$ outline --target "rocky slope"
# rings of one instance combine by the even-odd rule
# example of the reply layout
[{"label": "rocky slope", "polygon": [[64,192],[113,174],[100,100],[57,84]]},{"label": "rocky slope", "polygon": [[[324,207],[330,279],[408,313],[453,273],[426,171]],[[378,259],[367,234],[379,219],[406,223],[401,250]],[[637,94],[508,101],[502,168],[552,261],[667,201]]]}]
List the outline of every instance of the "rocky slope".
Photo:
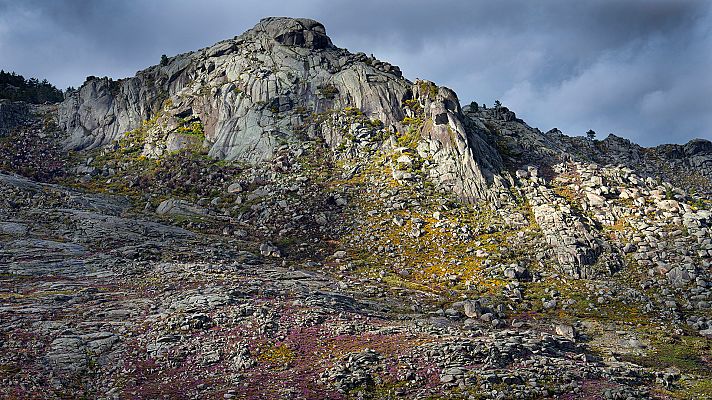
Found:
[{"label": "rocky slope", "polygon": [[[399,68],[361,54],[353,54],[333,46],[322,25],[315,21],[303,19],[267,18],[240,36],[199,51],[173,57],[165,63],[140,72],[133,78],[119,81],[91,78],[73,95],[59,106],[59,125],[70,134],[66,146],[75,149],[89,149],[108,144],[126,132],[139,128],[148,120],[159,118],[155,123],[167,125],[143,152],[157,157],[169,148],[179,147],[180,134],[171,130],[178,123],[198,123],[202,125],[210,156],[220,159],[258,161],[272,159],[281,144],[296,140],[302,135],[309,137],[322,136],[319,125],[313,124],[313,117],[350,107],[356,108],[373,120],[380,121],[384,132],[394,133],[403,129],[404,103],[413,99],[410,118],[415,121],[434,121],[421,129],[439,163],[437,170],[446,184],[474,199],[487,196],[485,186],[492,181],[500,163],[498,153],[474,133],[465,131],[458,101],[454,93],[426,82],[413,84],[402,77]],[[342,131],[332,130],[323,136],[332,147],[343,142]]]},{"label": "rocky slope", "polygon": [[91,77],[59,105],[0,104],[0,245],[0,397],[5,398],[457,398],[607,398],[708,398],[711,378],[712,144],[703,140],[645,149],[619,137],[591,140],[531,128],[505,107],[461,106],[455,92],[427,81],[407,81],[394,65],[335,47],[318,21],[269,17],[242,35],[198,51],[175,56],[122,81]]},{"label": "rocky slope", "polygon": [[11,102],[7,100],[0,100],[0,136],[6,135],[25,122],[29,119],[29,108],[27,104],[20,102]]}]

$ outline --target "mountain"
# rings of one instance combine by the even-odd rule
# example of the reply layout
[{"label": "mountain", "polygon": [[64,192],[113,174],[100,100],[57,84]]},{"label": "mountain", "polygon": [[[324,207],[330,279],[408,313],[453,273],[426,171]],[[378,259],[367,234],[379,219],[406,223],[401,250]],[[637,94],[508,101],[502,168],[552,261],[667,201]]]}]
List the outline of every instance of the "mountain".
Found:
[{"label": "mountain", "polygon": [[501,103],[489,109],[474,102],[463,107],[454,91],[425,80],[409,81],[393,64],[335,47],[321,23],[309,19],[267,18],[243,34],[201,50],[169,57],[125,80],[91,77],[57,105],[0,102],[0,206],[1,380],[7,398],[588,398],[704,398],[709,392],[712,329],[710,261],[712,257],[712,142],[701,140],[646,149],[614,135],[598,140],[531,128]]}]

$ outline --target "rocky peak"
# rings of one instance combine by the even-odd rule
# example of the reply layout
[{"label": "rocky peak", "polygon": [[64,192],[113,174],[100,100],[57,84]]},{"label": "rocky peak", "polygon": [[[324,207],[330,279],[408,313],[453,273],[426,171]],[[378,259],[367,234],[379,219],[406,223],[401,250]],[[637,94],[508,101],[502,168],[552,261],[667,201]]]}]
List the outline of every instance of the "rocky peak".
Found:
[{"label": "rocky peak", "polygon": [[[279,146],[288,143],[300,143],[300,134],[328,136],[328,142],[335,146],[341,144],[342,133],[332,130],[326,135],[324,127],[313,122],[345,109],[354,108],[369,118],[382,122],[387,136],[408,130],[413,131],[435,161],[433,170],[435,181],[468,199],[497,198],[486,189],[493,184],[502,187],[499,172],[502,163],[497,153],[464,118],[457,96],[452,90],[424,81],[414,84],[403,78],[398,67],[361,53],[353,54],[332,44],[322,23],[307,19],[266,18],[242,35],[195,52],[175,56],[126,80],[90,79],[61,105],[59,115],[60,126],[71,133],[66,146],[80,150],[103,146],[123,137],[126,132],[140,130],[145,145],[142,154],[152,158],[194,142],[197,137],[185,138],[188,127],[200,128],[202,143],[212,158],[231,160],[239,159],[255,163],[273,159]],[[412,118],[405,125],[407,112]]]},{"label": "rocky peak", "polygon": [[269,17],[262,20],[251,30],[256,33],[264,33],[278,42],[283,45],[296,46],[314,49],[318,49],[333,48],[334,46],[326,33],[325,27],[320,23],[314,20],[303,18],[273,17]]}]

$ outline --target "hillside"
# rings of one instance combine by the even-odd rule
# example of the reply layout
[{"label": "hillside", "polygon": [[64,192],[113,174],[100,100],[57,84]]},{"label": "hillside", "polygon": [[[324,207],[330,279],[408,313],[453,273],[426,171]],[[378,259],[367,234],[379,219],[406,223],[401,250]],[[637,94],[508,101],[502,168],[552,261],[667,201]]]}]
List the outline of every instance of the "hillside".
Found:
[{"label": "hillside", "polygon": [[323,25],[308,19],[266,18],[245,33],[201,50],[173,56],[124,80],[91,77],[58,105],[0,102],[0,106],[0,289],[0,376],[3,398],[69,398],[364,399],[405,398],[462,399],[556,398],[573,399],[706,398],[711,391],[712,142],[701,140],[646,149],[614,135],[597,141],[533,129],[506,107],[462,106],[455,92],[426,80],[409,81],[396,65],[334,46]]}]

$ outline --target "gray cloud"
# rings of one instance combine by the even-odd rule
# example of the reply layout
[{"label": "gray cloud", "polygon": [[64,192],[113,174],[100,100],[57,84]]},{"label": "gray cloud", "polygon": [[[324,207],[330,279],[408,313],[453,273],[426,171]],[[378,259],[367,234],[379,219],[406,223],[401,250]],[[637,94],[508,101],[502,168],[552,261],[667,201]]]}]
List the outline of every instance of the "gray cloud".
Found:
[{"label": "gray cloud", "polygon": [[62,87],[80,85],[86,75],[125,77],[157,62],[161,54],[175,54],[200,48],[241,33],[266,15],[305,16],[323,21],[334,43],[354,51],[363,51],[400,65],[408,78],[426,78],[455,89],[464,104],[473,100],[490,104],[498,98],[531,124],[545,130],[555,127],[576,136],[592,128],[602,137],[610,131],[645,145],[686,141],[694,137],[712,138],[712,54],[712,3],[702,0],[606,0],[576,1],[564,0],[442,1],[404,0],[388,1],[362,0],[358,2],[326,0],[277,2],[270,0],[158,1],[48,0],[0,1],[0,67],[31,76],[46,78]]}]

